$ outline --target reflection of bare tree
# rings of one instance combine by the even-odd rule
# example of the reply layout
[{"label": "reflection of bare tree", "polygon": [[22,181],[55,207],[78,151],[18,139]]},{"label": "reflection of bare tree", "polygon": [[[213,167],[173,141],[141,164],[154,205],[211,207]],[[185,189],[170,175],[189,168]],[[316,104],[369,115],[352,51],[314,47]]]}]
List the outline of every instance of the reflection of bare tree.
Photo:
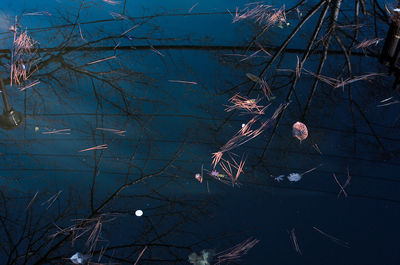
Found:
[{"label": "reflection of bare tree", "polygon": [[[80,140],[98,147],[117,146],[125,140],[121,130],[132,130],[138,134],[120,149],[124,151],[79,146],[69,158],[74,163],[82,159],[83,168],[69,169],[57,166],[61,157],[69,157],[64,154],[54,155],[55,174],[80,174],[91,177],[81,181],[78,186],[71,185],[68,190],[56,180],[46,189],[32,193],[10,188],[1,194],[2,207],[0,221],[2,225],[1,238],[5,239],[1,246],[2,257],[7,257],[7,264],[59,264],[77,251],[90,255],[90,264],[133,263],[141,256],[140,260],[147,263],[178,264],[187,261],[187,256],[198,243],[176,241],[177,234],[183,233],[187,224],[192,223],[205,214],[211,205],[209,199],[191,199],[183,201],[179,198],[170,195],[168,191],[170,184],[179,185],[177,160],[188,146],[182,138],[181,143],[170,150],[168,159],[154,163],[153,156],[158,151],[153,141],[156,136],[151,129],[152,115],[142,115],[141,107],[147,104],[158,106],[164,101],[146,97],[146,91],[130,89],[134,87],[152,86],[153,80],[125,65],[123,61],[116,62],[116,51],[124,51],[128,46],[118,47],[118,41],[125,38],[124,34],[108,35],[104,32],[91,32],[91,36],[83,36],[78,17],[84,4],[84,0],[74,22],[66,27],[62,26],[51,27],[45,30],[59,30],[57,37],[60,42],[55,48],[43,48],[43,42],[37,52],[41,59],[36,62],[35,72],[30,75],[12,76],[14,81],[24,87],[24,97],[25,114],[29,116],[25,130],[31,126],[30,122],[42,113],[54,108],[53,104],[64,104],[64,109],[80,109],[71,103],[70,97],[82,97],[83,92],[68,85],[81,82],[88,83],[90,88],[84,91],[92,100],[95,112],[87,118],[85,114],[73,113],[73,121],[59,120],[45,115],[41,121],[50,124],[53,128],[38,128],[38,132],[47,137],[68,137],[75,134]],[[14,139],[24,150],[25,161],[32,159],[45,168],[32,169],[46,172],[49,165],[32,152],[28,141]],[[115,112],[114,121],[119,130],[105,127],[110,110]],[[145,207],[145,216],[140,219],[134,213],[139,206]],[[41,89],[37,86],[30,86],[30,80],[39,80],[47,89]],[[10,51],[6,50],[2,67],[6,72]],[[104,184],[104,176],[109,174],[114,177],[112,185]],[[10,164],[9,169],[16,169],[20,172],[33,172],[23,166],[17,168]],[[142,26],[153,17],[149,17],[137,24]],[[27,29],[33,37],[41,32]],[[156,50],[151,44],[145,48]],[[90,188],[81,188],[84,182]],[[132,33],[135,26],[125,33]],[[26,211],[14,211],[18,207]],[[146,35],[142,40],[151,40]],[[10,176],[10,182],[17,180]],[[73,126],[76,121],[81,126]],[[19,62],[16,67],[23,67]],[[103,52],[111,52],[109,56]]]},{"label": "reflection of bare tree", "polygon": [[[15,192],[1,193],[2,199],[2,214],[0,220],[2,224],[2,232],[7,239],[2,246],[3,255],[8,256],[8,264],[46,264],[53,263],[57,264],[71,252],[71,242],[73,247],[92,255],[92,263],[98,262],[102,263],[106,260],[122,263],[132,263],[143,248],[147,246],[148,252],[143,261],[162,263],[177,263],[184,262],[181,251],[188,252],[191,248],[190,244],[177,244],[171,236],[179,230],[185,223],[193,221],[205,213],[203,209],[208,202],[194,201],[183,202],[179,200],[166,197],[162,193],[163,187],[146,185],[152,179],[157,179],[161,181],[168,176],[168,171],[180,154],[182,146],[168,163],[158,170],[151,173],[133,174],[132,170],[136,167],[134,159],[137,152],[133,152],[123,182],[106,196],[96,194],[95,179],[97,175],[95,170],[91,189],[90,206],[74,198],[73,194],[76,190],[58,192],[54,194],[35,193],[32,197]],[[142,225],[138,228],[138,224],[135,220],[134,211],[125,205],[136,201],[145,200],[153,205],[154,209],[148,209]],[[144,185],[148,186],[148,192],[141,194],[133,193],[128,190],[136,185]],[[24,214],[10,210],[19,205],[20,210],[26,205]],[[132,230],[122,232],[117,226],[125,227],[127,224]],[[88,212],[88,208],[93,208],[85,218],[78,217]],[[16,193],[21,195],[15,198]]]},{"label": "reflection of bare tree", "polygon": [[[255,32],[249,44],[228,46],[192,44],[193,38],[165,38],[154,36],[158,31],[155,19],[164,16],[176,17],[221,15],[221,13],[164,14],[131,18],[126,14],[115,14],[113,19],[81,21],[85,0],[73,16],[59,15],[66,23],[28,30],[28,34],[44,40],[36,50],[39,60],[35,56],[35,72],[14,79],[25,91],[11,91],[14,101],[24,106],[27,123],[23,135],[2,134],[9,142],[5,145],[9,155],[23,160],[1,157],[11,176],[2,183],[7,191],[2,191],[0,216],[2,241],[0,245],[1,256],[9,258],[5,264],[59,264],[77,251],[90,255],[90,263],[120,263],[133,264],[139,258],[144,263],[179,264],[186,262],[189,253],[213,247],[208,241],[221,240],[224,236],[199,235],[187,229],[188,224],[197,223],[201,217],[207,216],[215,201],[211,195],[205,198],[176,194],[176,190],[188,189],[184,182],[191,181],[201,164],[206,164],[204,156],[195,146],[221,147],[224,152],[242,148],[256,139],[246,162],[249,167],[244,169],[245,156],[230,156],[235,163],[222,159],[225,173],[233,180],[249,186],[312,191],[337,196],[337,190],[311,187],[286,186],[265,181],[265,172],[275,176],[277,171],[292,170],[305,172],[323,159],[351,159],[354,153],[326,153],[315,133],[321,131],[353,136],[354,148],[359,135],[375,138],[371,144],[386,148],[386,142],[399,141],[376,131],[378,126],[363,109],[362,97],[353,91],[361,79],[378,83],[353,65],[355,60],[364,60],[364,53],[355,49],[356,45],[364,48],[368,55],[374,56],[374,49],[361,45],[360,8],[366,14],[370,7],[364,5],[364,1],[357,1],[353,18],[340,18],[343,3],[336,1],[320,1],[310,6],[303,1],[288,9],[251,6],[241,14],[239,10],[234,18],[236,22],[261,15],[263,23],[256,17],[256,25],[251,24]],[[233,96],[232,105],[228,109],[233,113],[227,118],[214,117],[211,110],[208,117],[186,112],[173,105],[174,99],[168,88],[157,86],[158,80],[143,70],[139,65],[149,59],[137,51],[153,53],[161,58],[174,59],[170,51],[187,51],[224,53],[219,59],[226,65],[235,65],[240,71],[245,81],[238,85],[233,80],[234,88],[216,92]],[[331,128],[316,122],[313,113],[320,105],[322,96],[331,93],[336,95],[341,88],[346,92],[344,102],[349,107],[353,128]],[[305,143],[296,150],[280,130],[291,127],[293,119],[304,121],[310,130],[311,146]],[[164,131],[178,125],[163,121],[159,117],[168,117],[172,120],[188,119],[195,125],[192,130],[175,132],[174,139],[162,138]],[[258,241],[250,240],[220,253],[219,262],[235,260]],[[33,186],[35,181],[49,183],[45,190],[27,192],[15,185],[18,179],[23,179]],[[314,23],[304,46],[288,47],[309,23]],[[240,141],[231,142],[218,136],[216,131],[232,135],[232,127],[240,124],[246,137],[235,135]],[[335,77],[322,73],[330,64],[330,58],[341,56],[342,60]],[[0,56],[2,71],[8,71],[13,52],[9,49],[3,49]],[[288,157],[302,157],[315,164],[290,166],[284,164]],[[260,119],[237,118],[235,110],[249,108],[251,113],[260,115]],[[287,35],[279,46],[267,34],[280,35],[272,30],[285,28]],[[398,184],[399,180],[355,174],[351,177]],[[349,196],[394,202],[400,201],[383,196],[371,196],[348,192]],[[212,128],[201,138],[195,127],[202,122]],[[123,30],[110,33],[102,26],[117,23]],[[362,131],[357,127],[359,118],[367,123],[368,131]],[[145,214],[141,219],[135,216],[135,209],[145,207]],[[318,173],[332,175],[331,170],[320,167]],[[38,135],[30,136],[32,126],[38,126]],[[210,171],[210,176],[221,181],[221,174]],[[358,162],[369,163],[371,158],[353,158]],[[307,91],[303,89],[303,81],[313,82]],[[250,130],[250,124],[261,122],[259,129]],[[208,186],[214,178],[207,178],[201,183]],[[226,52],[241,52],[232,59]],[[261,171],[264,177],[261,181],[254,176]],[[265,104],[257,105],[263,92]],[[265,160],[270,151],[277,156]],[[179,84],[192,85],[198,83],[187,81]],[[66,179],[72,182],[67,185],[58,179]],[[260,135],[267,133],[267,138],[259,141]],[[378,19],[381,11],[372,9]],[[254,75],[254,68],[260,68],[259,75]],[[164,92],[156,96],[152,89]],[[60,142],[64,143],[62,150],[57,149]],[[245,96],[234,96],[238,90]],[[33,85],[33,80],[40,80],[40,84]],[[265,108],[270,102],[275,108]],[[135,46],[125,42],[134,40]],[[217,108],[225,108],[218,101]],[[252,167],[256,161],[260,161],[257,167]],[[330,94],[323,101],[333,98]],[[186,237],[196,238],[189,242]],[[90,26],[93,31],[84,30]]]},{"label": "reflection of bare tree", "polygon": [[[361,158],[364,153],[359,150],[368,146],[374,154],[385,157],[380,163],[390,162],[397,165],[393,159],[398,156],[398,151],[395,147],[387,148],[393,144],[398,146],[398,136],[388,137],[392,129],[377,117],[378,98],[389,100],[398,97],[398,91],[391,92],[381,87],[388,87],[388,80],[382,77],[386,75],[376,61],[379,51],[374,47],[385,32],[378,32],[388,20],[388,15],[376,0],[368,4],[364,1],[356,1],[354,6],[339,0],[307,2],[301,0],[294,6],[277,8],[258,2],[237,9],[232,20],[236,23],[251,23],[255,29],[247,50],[242,54],[235,54],[226,60],[245,71],[252,71],[244,76],[244,82],[224,92],[228,94],[239,91],[248,97],[241,105],[250,101],[263,105],[285,102],[292,102],[291,107],[285,108],[279,113],[271,131],[263,141],[257,139],[253,150],[258,161],[257,165],[245,173],[251,176],[266,170],[272,176],[279,176],[281,171],[297,172],[306,171],[317,166],[333,156],[348,157],[353,161],[367,160],[376,162],[373,157]],[[287,139],[288,132],[293,124],[298,120],[315,127],[314,132],[321,132],[320,124],[325,124],[326,135],[330,134],[329,141],[311,137],[306,147],[297,145]],[[295,187],[276,184],[271,184],[271,178],[259,179],[255,178],[248,182],[257,186],[276,187],[283,189],[301,189],[316,192],[332,193],[326,189],[315,187]],[[345,148],[347,152],[334,152],[326,153],[324,145],[330,142],[334,142]],[[234,111],[217,126],[217,132],[222,132],[227,124],[231,124],[238,113]],[[352,196],[381,200],[399,202],[396,198],[392,199],[382,195],[372,196],[353,193]],[[257,108],[257,113],[246,120],[242,126],[246,127],[255,117],[262,118]],[[376,181],[386,181],[381,177],[357,175],[361,178],[370,178]],[[339,131],[346,131],[341,139],[332,135]],[[222,153],[213,153],[214,163]],[[270,100],[271,95],[267,91],[266,87],[270,89],[275,100]],[[387,117],[393,117],[392,111],[387,109]],[[397,179],[393,178],[386,180],[398,184]],[[283,38],[275,39],[281,30]],[[346,164],[339,170],[345,173]],[[235,134],[228,143],[237,139]],[[324,165],[317,171],[324,172]],[[264,93],[264,101],[259,100]],[[331,100],[332,104],[324,105]],[[236,94],[230,100],[235,100]],[[369,138],[367,142],[361,139]],[[394,100],[390,106],[398,101]],[[281,159],[286,161],[286,166]]]}]

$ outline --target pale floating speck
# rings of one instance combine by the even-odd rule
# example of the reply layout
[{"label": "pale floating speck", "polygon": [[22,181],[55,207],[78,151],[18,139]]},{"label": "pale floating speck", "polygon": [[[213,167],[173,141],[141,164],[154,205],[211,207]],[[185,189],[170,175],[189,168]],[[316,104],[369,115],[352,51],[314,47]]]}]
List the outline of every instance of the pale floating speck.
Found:
[{"label": "pale floating speck", "polygon": [[398,12],[400,12],[400,9],[399,8],[395,8],[394,10],[393,8],[393,11]]},{"label": "pale floating speck", "polygon": [[308,130],[305,124],[304,124],[300,122],[296,122],[295,124],[294,122],[292,129],[292,133],[293,137],[295,137],[301,141],[306,139],[308,136]]},{"label": "pale floating speck", "polygon": [[136,209],[135,214],[137,217],[141,217],[143,215],[143,211],[141,210],[137,210]]},{"label": "pale floating speck", "polygon": [[84,264],[86,261],[90,256],[91,255],[84,255],[79,252],[75,253],[72,257],[71,255],[70,259],[73,264]]},{"label": "pale floating speck", "polygon": [[35,132],[39,131],[39,127],[37,125],[35,128]]},{"label": "pale floating speck", "polygon": [[200,173],[196,173],[195,175],[195,179],[199,181],[201,184],[203,180],[203,179],[202,175]]},{"label": "pale floating speck", "polygon": [[274,178],[275,180],[275,181],[279,182],[283,180],[285,176],[286,175],[281,175],[279,176]]},{"label": "pale floating speck", "polygon": [[243,129],[245,126],[245,124],[243,122],[241,126]]},{"label": "pale floating speck", "polygon": [[296,182],[300,180],[301,180],[302,177],[303,176],[297,173],[292,173],[290,174],[289,174],[287,178],[288,178],[288,180],[292,182]]},{"label": "pale floating speck", "polygon": [[214,251],[212,250],[202,250],[199,256],[196,252],[191,253],[188,257],[189,263],[193,264],[194,265],[210,265],[212,260],[215,255]]},{"label": "pale floating speck", "polygon": [[261,81],[259,77],[255,75],[250,73],[246,73],[246,76],[252,81],[256,83],[259,83]]}]

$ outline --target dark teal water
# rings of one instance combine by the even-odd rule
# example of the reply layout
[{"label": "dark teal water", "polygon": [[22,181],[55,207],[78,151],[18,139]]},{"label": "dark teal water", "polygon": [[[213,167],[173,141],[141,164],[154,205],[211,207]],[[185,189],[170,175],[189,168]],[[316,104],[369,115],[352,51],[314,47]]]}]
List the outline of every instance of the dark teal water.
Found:
[{"label": "dark teal water", "polygon": [[[353,47],[351,56],[353,77],[377,72],[383,74],[336,89],[320,81],[307,112],[305,108],[315,79],[304,71],[290,94],[294,73],[283,69],[296,69],[297,56],[301,57],[315,27],[320,11],[308,21],[264,76],[271,88],[274,99],[268,101],[245,73],[259,75],[271,57],[262,52],[247,60],[241,60],[259,49],[246,50],[251,40],[261,28],[250,19],[232,24],[232,12],[245,7],[246,1],[125,1],[113,5],[100,1],[60,1],[3,1],[0,16],[1,69],[11,105],[25,116],[24,122],[17,130],[0,130],[0,206],[0,264],[71,264],[69,257],[78,252],[92,255],[89,264],[134,264],[141,251],[147,246],[138,264],[189,264],[188,255],[208,248],[218,253],[250,238],[259,239],[258,243],[238,260],[226,264],[398,264],[400,259],[397,249],[400,216],[399,211],[400,165],[399,104],[383,106],[381,101],[391,97],[390,102],[398,101],[398,93],[392,89],[393,78],[386,76],[387,69],[377,59],[383,40],[366,53]],[[233,158],[247,157],[243,173],[239,177],[240,186],[227,185],[204,173],[204,181],[200,184],[194,177],[203,168],[212,171],[211,156],[255,115],[225,111],[231,97],[237,93],[260,99],[260,104],[269,106],[259,118],[261,122],[268,120],[280,104],[290,103],[278,120],[272,121],[262,134],[233,151]],[[9,87],[12,34],[8,29],[17,15],[21,30],[25,28],[37,42],[35,56],[37,69],[25,84]],[[274,54],[300,20],[294,11],[286,15],[289,26],[273,26],[257,40],[269,52]],[[345,69],[342,78],[348,78],[345,58],[337,41],[333,37],[322,75],[336,77]],[[375,38],[373,15],[361,14],[358,41]],[[354,23],[354,3],[343,2],[338,22],[340,26]],[[309,129],[309,137],[301,143],[292,136],[292,123],[303,121]],[[319,45],[303,68],[316,73],[322,49]],[[276,176],[307,172],[299,182],[275,181]],[[350,47],[352,31],[344,29],[338,33],[346,47]],[[388,25],[378,18],[377,38],[385,38]],[[351,179],[343,195],[333,176],[343,185],[350,174]],[[304,16],[316,1],[299,6]],[[23,91],[17,89],[36,80],[41,83]],[[85,149],[106,144],[107,149],[79,152]],[[295,250],[291,230],[295,235],[301,254]],[[283,3],[276,1],[265,3],[279,9]],[[50,15],[22,15],[46,10]],[[287,10],[296,4],[293,0],[285,2]],[[121,134],[97,128],[125,131]],[[143,209],[143,216],[137,217],[134,212]],[[124,14],[126,18],[115,18],[115,13]],[[326,33],[327,21],[318,40]],[[174,82],[174,80],[190,81],[195,84]],[[366,10],[373,10],[371,3],[366,3]],[[110,60],[92,63],[105,57]],[[131,28],[125,37],[120,35]],[[215,257],[210,264],[218,264]]]}]

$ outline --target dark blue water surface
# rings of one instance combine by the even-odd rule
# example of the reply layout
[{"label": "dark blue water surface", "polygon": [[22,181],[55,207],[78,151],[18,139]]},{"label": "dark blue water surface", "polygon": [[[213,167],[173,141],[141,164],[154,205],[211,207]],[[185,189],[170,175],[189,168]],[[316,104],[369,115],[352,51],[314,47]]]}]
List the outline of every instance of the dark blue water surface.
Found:
[{"label": "dark blue water surface", "polygon": [[[0,69],[12,107],[22,113],[25,122],[14,130],[0,130],[0,264],[73,264],[69,258],[78,251],[90,257],[81,264],[163,264],[189,264],[188,255],[206,250],[214,254],[209,262],[192,264],[399,264],[398,239],[400,235],[400,175],[399,92],[393,89],[394,78],[388,76],[386,67],[377,61],[391,20],[382,2],[343,1],[333,30],[335,4],[331,4],[299,77],[295,73],[297,62],[302,59],[325,5],[321,5],[281,51],[280,49],[304,18],[318,5],[319,1],[271,1],[254,3],[239,1],[158,1],[46,0],[42,1],[2,0],[0,12]],[[234,185],[227,174],[212,177],[212,154],[218,151],[253,117],[258,117],[253,130],[270,121],[260,135],[223,155],[223,163],[245,160],[243,171]],[[12,26],[17,18],[17,37],[26,30],[36,43],[25,59],[29,78],[10,87],[10,65],[15,62]],[[265,29],[267,16],[258,24],[256,15],[233,23],[235,12],[255,7],[276,10],[285,6],[286,21],[277,22]],[[236,94],[259,101],[259,105],[268,106],[261,115],[239,110],[228,112],[229,100]],[[345,80],[373,73],[378,74],[341,86],[319,80],[314,89],[315,77],[327,44],[330,43],[320,75]],[[253,247],[230,255],[231,260],[221,260],[223,252],[248,239],[260,241]],[[308,127],[309,137],[301,142],[292,136],[292,124],[302,121]],[[264,96],[258,81],[248,79],[247,73],[259,76],[269,84],[272,94],[269,100]],[[362,40],[380,39],[364,50],[356,47]],[[291,182],[286,177],[292,173],[304,174],[298,182]],[[275,119],[271,118],[280,105],[286,107]],[[203,170],[202,184],[194,177]],[[393,1],[386,3],[389,11],[396,5]],[[224,174],[220,164],[215,167],[219,174]],[[143,210],[143,216],[135,216],[135,210]],[[40,83],[20,91],[26,86],[35,82]],[[344,194],[340,190],[348,179]],[[280,183],[274,178],[285,175]],[[350,74],[345,53],[351,66]],[[97,150],[84,150],[98,146]]]}]

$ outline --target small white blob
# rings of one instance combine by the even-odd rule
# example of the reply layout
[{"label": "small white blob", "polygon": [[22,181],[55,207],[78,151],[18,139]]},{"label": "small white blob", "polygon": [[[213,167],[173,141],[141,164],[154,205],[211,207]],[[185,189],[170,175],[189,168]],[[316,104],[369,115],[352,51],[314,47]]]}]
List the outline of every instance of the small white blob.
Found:
[{"label": "small white blob", "polygon": [[143,211],[141,210],[136,210],[135,213],[135,215],[139,217],[143,215]]},{"label": "small white blob", "polygon": [[394,10],[393,8],[393,11],[398,12],[400,12],[400,9],[399,8],[395,8]]},{"label": "small white blob", "polygon": [[73,264],[82,264],[89,258],[91,257],[88,255],[84,255],[79,252],[78,252],[76,253],[72,256],[71,255],[70,259]]},{"label": "small white blob", "polygon": [[195,175],[195,179],[199,181],[201,184],[203,180],[203,179],[202,175],[200,173],[196,173]]},{"label": "small white blob", "polygon": [[275,177],[275,181],[279,182],[283,180],[285,176],[286,175],[281,175],[277,177]]},{"label": "small white blob", "polygon": [[290,174],[289,174],[287,178],[288,178],[289,181],[296,182],[300,180],[301,180],[302,177],[303,176],[297,173],[292,173]]},{"label": "small white blob", "polygon": [[245,126],[245,124],[243,122],[241,126],[243,129]]}]

